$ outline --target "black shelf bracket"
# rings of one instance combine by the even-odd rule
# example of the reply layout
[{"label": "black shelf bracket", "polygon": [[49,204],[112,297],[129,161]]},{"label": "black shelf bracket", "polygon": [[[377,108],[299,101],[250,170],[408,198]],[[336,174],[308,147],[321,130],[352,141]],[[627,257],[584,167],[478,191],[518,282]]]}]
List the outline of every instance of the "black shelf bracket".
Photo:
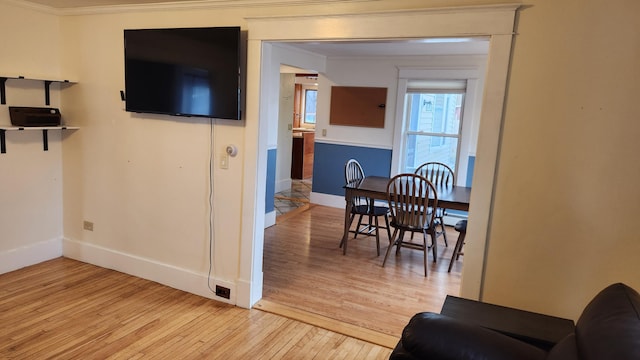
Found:
[{"label": "black shelf bracket", "polygon": [[43,134],[43,151],[48,151],[48,130],[46,129],[44,129],[42,130]]},{"label": "black shelf bracket", "polygon": [[[18,132],[30,130],[42,130],[42,135],[43,151],[49,151],[48,136],[48,130],[65,130],[70,129],[66,126],[61,126],[57,127],[53,127],[49,127],[45,128],[41,127],[32,127],[34,128],[26,127],[16,127],[0,128],[0,153],[6,153],[6,131],[13,130],[17,130]],[[73,129],[78,129],[76,128],[70,128]]]},{"label": "black shelf bracket", "polygon": [[22,76],[14,77],[0,76],[0,104],[6,104],[6,81],[10,79],[25,80],[31,80],[44,81],[45,103],[48,107],[51,103],[51,101],[50,94],[51,96],[50,85],[53,83],[70,83],[70,80],[49,80],[29,79]]},{"label": "black shelf bracket", "polygon": [[0,129],[0,153],[4,154],[5,152],[6,154],[6,141],[5,134],[6,130],[2,129]]},{"label": "black shelf bracket", "polygon": [[49,106],[50,104],[50,86],[53,81],[47,80],[44,81],[45,99],[45,105]]},{"label": "black shelf bracket", "polygon": [[0,104],[4,105],[5,103],[6,105],[6,86],[5,86],[7,79],[6,77],[0,77]]}]

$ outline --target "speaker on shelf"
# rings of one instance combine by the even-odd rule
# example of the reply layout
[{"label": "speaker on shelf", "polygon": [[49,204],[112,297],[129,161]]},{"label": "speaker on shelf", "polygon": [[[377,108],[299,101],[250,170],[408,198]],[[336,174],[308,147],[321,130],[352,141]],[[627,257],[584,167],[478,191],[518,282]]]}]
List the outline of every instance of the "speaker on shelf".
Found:
[{"label": "speaker on shelf", "polygon": [[61,115],[59,109],[55,108],[27,107],[20,107],[10,106],[9,111],[12,126],[32,127],[53,126],[59,126],[61,123]]}]

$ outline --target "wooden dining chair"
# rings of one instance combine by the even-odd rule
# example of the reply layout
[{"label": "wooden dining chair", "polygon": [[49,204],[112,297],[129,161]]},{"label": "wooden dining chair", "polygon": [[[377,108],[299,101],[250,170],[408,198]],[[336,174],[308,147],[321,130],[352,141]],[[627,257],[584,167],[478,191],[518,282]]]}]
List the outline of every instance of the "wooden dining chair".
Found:
[{"label": "wooden dining chair", "polygon": [[[354,233],[354,240],[360,233],[369,236],[374,235],[376,239],[377,251],[377,255],[380,256],[380,250],[379,229],[386,229],[390,240],[391,236],[388,214],[390,210],[385,206],[379,206],[375,204],[374,200],[364,197],[355,196],[350,199],[352,207],[349,222],[349,229],[350,229],[356,216],[358,216],[358,220],[357,225],[354,230],[349,230],[350,233]],[[345,164],[345,180],[347,184],[363,180],[365,176],[363,169],[359,162],[355,159],[349,159]],[[346,254],[346,244],[344,244],[345,238],[340,243],[340,247],[343,248],[343,254]],[[378,218],[383,216],[386,226],[380,226]],[[366,215],[368,222],[363,225],[362,220]]]},{"label": "wooden dining chair", "polygon": [[[391,225],[394,229],[391,241],[385,255],[382,266],[384,267],[393,246],[396,246],[396,256],[402,247],[420,250],[424,252],[424,273],[427,277],[427,259],[428,249],[432,248],[434,263],[437,258],[437,250],[436,233],[434,227],[435,211],[428,211],[430,198],[431,198],[433,208],[437,207],[437,194],[435,186],[426,178],[416,174],[399,174],[390,179],[387,186],[387,195],[391,218]],[[418,232],[423,234],[421,243],[413,241],[413,237],[407,241],[403,240],[406,232],[414,233]],[[427,237],[431,237],[431,245],[427,245]]]},{"label": "wooden dining chair", "polygon": [[[453,170],[446,164],[438,162],[426,162],[418,167],[415,171],[415,173],[426,178],[437,188],[450,188],[455,186],[455,175]],[[436,237],[443,236],[445,246],[448,247],[448,243],[445,225],[444,222],[444,217],[446,214],[446,209],[442,208],[435,208],[435,214],[436,222],[435,226],[441,228],[436,233]],[[429,211],[433,211],[432,207]]]}]

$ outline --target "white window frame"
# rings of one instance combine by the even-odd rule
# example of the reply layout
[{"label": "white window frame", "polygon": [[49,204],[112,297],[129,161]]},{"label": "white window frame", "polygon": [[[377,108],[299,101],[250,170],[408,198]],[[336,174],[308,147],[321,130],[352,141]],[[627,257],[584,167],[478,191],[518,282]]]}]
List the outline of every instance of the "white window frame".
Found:
[{"label": "white window frame", "polygon": [[[316,123],[312,124],[304,122],[304,118],[306,114],[306,90],[313,90],[318,91],[318,86],[314,84],[302,84],[301,89],[301,93],[300,116],[300,127],[308,129],[315,129]],[[316,122],[317,124],[317,119]]]},{"label": "white window frame", "polygon": [[[315,127],[317,120],[313,123],[308,123],[306,122],[307,110],[307,93],[310,91],[315,91],[317,97],[317,86],[312,87],[304,85],[303,84],[302,90],[303,94],[304,94],[302,98],[302,106],[301,113],[302,111],[301,124],[302,124]],[[317,100],[316,102],[316,106],[317,108]],[[316,113],[314,114],[317,114],[317,109],[316,109]]]},{"label": "white window frame", "polygon": [[[456,153],[456,160],[453,165],[454,171],[457,175],[459,172],[460,156],[463,121],[464,119],[464,108],[466,93],[466,83],[465,85],[465,90],[453,90],[431,89],[405,91],[405,97],[404,102],[406,107],[408,103],[406,95],[413,94],[460,94],[463,96],[460,123],[456,133],[446,133],[446,123],[442,122],[440,132],[433,132],[415,131],[409,130],[404,133],[404,145],[402,149],[401,169],[406,169],[406,164],[405,162],[407,157],[406,141],[411,135],[433,137],[441,138],[443,140],[438,146],[431,145],[431,148],[443,146],[444,138],[453,138],[457,140]],[[409,112],[405,111],[403,116],[403,120],[405,123],[405,128],[411,120]]]},{"label": "white window frame", "polygon": [[475,150],[477,146],[477,139],[482,91],[480,75],[480,69],[476,67],[462,67],[458,68],[439,69],[435,68],[431,69],[400,68],[397,92],[397,108],[396,108],[393,151],[392,158],[392,175],[399,173],[404,169],[405,163],[406,132],[407,122],[405,115],[406,109],[405,99],[409,80],[423,79],[428,80],[467,80],[467,86],[461,120],[462,128],[460,134],[458,160],[456,175],[456,185],[467,186],[466,182],[469,156],[475,156]]}]

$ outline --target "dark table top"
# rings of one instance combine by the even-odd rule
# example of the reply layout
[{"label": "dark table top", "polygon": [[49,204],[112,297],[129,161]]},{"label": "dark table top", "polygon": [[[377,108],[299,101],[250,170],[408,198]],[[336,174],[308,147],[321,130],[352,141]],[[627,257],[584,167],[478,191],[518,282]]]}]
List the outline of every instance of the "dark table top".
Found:
[{"label": "dark table top", "polygon": [[[469,207],[471,188],[459,186],[451,187],[436,187],[438,198],[438,207],[466,211],[468,211]],[[374,199],[386,200],[386,188],[390,178],[377,176],[366,176],[363,180],[350,183],[343,187],[346,189],[345,196],[350,196],[346,192],[354,191],[363,196],[367,196]]]}]

